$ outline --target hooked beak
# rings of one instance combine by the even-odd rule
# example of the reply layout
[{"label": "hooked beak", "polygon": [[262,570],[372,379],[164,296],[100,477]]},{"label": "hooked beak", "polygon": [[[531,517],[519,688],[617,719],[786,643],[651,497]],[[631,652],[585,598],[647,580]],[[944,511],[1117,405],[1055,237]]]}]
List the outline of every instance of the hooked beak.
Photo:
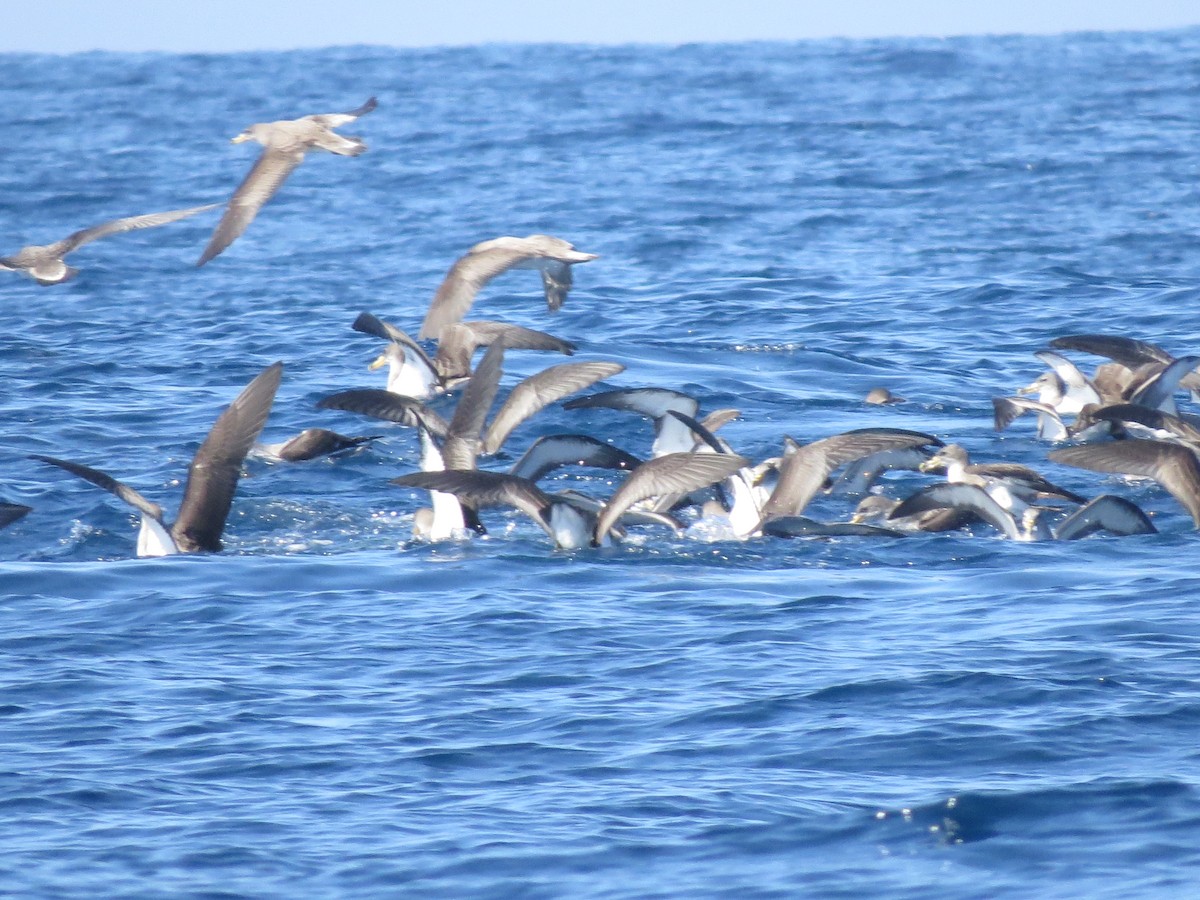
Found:
[{"label": "hooked beak", "polygon": [[368,368],[371,372],[388,364],[387,353],[382,353],[368,365]]},{"label": "hooked beak", "polygon": [[237,144],[245,142],[251,139],[246,133],[241,133],[231,139],[231,143]]}]

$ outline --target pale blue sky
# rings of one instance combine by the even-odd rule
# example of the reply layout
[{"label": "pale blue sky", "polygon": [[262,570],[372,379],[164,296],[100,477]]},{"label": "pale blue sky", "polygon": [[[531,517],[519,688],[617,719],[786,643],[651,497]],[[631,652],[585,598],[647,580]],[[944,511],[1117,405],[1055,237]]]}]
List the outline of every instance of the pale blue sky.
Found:
[{"label": "pale blue sky", "polygon": [[1200,2],[1193,0],[807,0],[530,0],[521,3],[493,0],[130,0],[1,0],[0,7],[19,7],[37,14],[0,15],[0,51],[69,52],[92,49],[118,50],[213,51],[291,48],[363,43],[403,46],[545,41],[612,43],[629,42],[676,43],[698,41],[1004,33],[1042,34],[1084,30],[1155,30],[1200,24]]}]

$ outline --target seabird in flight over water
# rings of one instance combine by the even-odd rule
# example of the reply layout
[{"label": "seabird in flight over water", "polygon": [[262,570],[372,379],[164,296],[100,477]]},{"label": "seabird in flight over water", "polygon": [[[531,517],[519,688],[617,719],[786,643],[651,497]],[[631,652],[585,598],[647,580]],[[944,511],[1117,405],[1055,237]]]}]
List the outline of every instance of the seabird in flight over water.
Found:
[{"label": "seabird in flight over water", "polygon": [[49,245],[28,245],[10,256],[0,257],[0,269],[21,272],[44,286],[62,283],[74,278],[79,270],[67,264],[64,257],[83,245],[99,239],[126,232],[168,224],[214,208],[220,204],[209,204],[184,209],[127,217],[109,221],[75,232],[67,237]]},{"label": "seabird in flight over water", "polygon": [[343,156],[358,156],[366,150],[366,144],[358,137],[343,137],[333,130],[350,123],[376,108],[376,99],[372,97],[360,107],[345,113],[312,115],[290,120],[254,124],[232,139],[233,143],[255,141],[263,145],[263,152],[230,199],[222,217],[197,263],[201,267],[225,250],[243,233],[262,207],[276,192],[291,173],[302,162],[306,152],[317,149]]}]

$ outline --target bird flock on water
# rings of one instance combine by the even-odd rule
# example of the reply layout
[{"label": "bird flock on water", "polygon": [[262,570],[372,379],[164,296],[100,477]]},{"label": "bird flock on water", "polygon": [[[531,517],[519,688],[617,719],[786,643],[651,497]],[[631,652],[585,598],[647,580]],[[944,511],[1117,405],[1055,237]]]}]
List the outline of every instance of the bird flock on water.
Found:
[{"label": "bird flock on water", "polygon": [[[482,511],[508,507],[536,522],[556,548],[571,550],[619,541],[633,529],[664,529],[716,539],[821,536],[901,537],[910,533],[972,529],[1018,540],[1081,538],[1099,532],[1127,535],[1157,531],[1150,517],[1126,497],[1104,492],[1090,499],[1055,485],[1029,467],[1011,462],[973,462],[964,448],[924,432],[885,427],[859,428],[801,444],[785,436],[776,456],[756,462],[739,453],[717,433],[740,413],[733,409],[702,410],[698,398],[665,386],[618,388],[582,393],[623,373],[624,365],[609,360],[575,361],[552,365],[513,385],[498,405],[506,353],[531,351],[574,355],[576,344],[539,330],[491,320],[465,321],[477,296],[492,279],[513,269],[538,270],[549,311],[560,308],[572,287],[572,267],[598,258],[555,236],[487,239],[469,248],[447,271],[414,338],[397,326],[363,311],[350,327],[385,342],[371,369],[387,368],[386,387],[345,391],[320,399],[318,408],[346,411],[414,430],[419,448],[419,469],[391,480],[429,502],[414,513],[414,535],[428,541],[459,540],[488,532]],[[1031,412],[1041,439],[1064,445],[1048,453],[1059,464],[1157,482],[1200,524],[1200,417],[1179,411],[1175,396],[1185,391],[1200,400],[1200,356],[1175,357],[1154,343],[1115,335],[1082,334],[1059,337],[1034,355],[1048,368],[1026,388],[993,401],[997,432]],[[113,494],[140,514],[139,556],[218,551],[246,457],[254,453],[285,463],[361,451],[381,435],[348,436],[314,427],[278,444],[258,444],[283,375],[281,361],[268,366],[220,413],[191,462],[179,510],[171,523],[160,505],[100,469],[41,454],[30,459],[66,471]],[[353,111],[250,125],[233,142],[257,141],[264,149],[227,204],[196,265],[209,264],[239,237],[311,149],[358,157],[367,144],[335,131],[377,108],[373,97]],[[539,437],[507,471],[487,467],[513,431],[534,414],[561,400],[565,410],[613,409],[652,421],[655,436],[646,460],[583,432]],[[165,212],[131,216],[88,227],[52,244],[29,246],[0,259],[0,266],[48,286],[63,283],[79,273],[64,257],[94,240],[180,221],[220,206],[209,204]],[[553,490],[543,483],[547,475],[579,467],[622,472],[622,480],[607,498],[572,488]],[[822,492],[862,498],[841,521],[818,521],[803,514]],[[882,475],[900,469],[937,477],[907,496],[891,497],[880,490]],[[0,501],[0,529],[32,512],[28,506]],[[1090,377],[1059,350],[1105,358]],[[881,406],[904,401],[878,387],[865,400]]]}]

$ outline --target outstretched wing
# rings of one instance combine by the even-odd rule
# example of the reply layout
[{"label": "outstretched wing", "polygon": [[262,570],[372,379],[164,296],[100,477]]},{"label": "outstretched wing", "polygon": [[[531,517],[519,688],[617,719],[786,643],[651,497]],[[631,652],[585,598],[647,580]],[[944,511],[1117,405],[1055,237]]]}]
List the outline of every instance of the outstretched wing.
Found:
[{"label": "outstretched wing", "polygon": [[893,509],[888,519],[899,519],[936,509],[952,509],[969,511],[1004,534],[1011,539],[1019,539],[1020,535],[1013,517],[1005,510],[982,488],[975,485],[944,482],[928,486],[911,495]]},{"label": "outstretched wing", "polygon": [[447,438],[442,449],[447,469],[473,469],[481,444],[481,434],[484,422],[497,394],[503,366],[504,346],[503,342],[491,344],[476,370],[464,387],[457,406],[449,424]]},{"label": "outstretched wing", "polygon": [[596,361],[592,362],[570,363],[550,367],[520,382],[510,393],[488,427],[483,442],[483,453],[495,454],[515,427],[551,403],[602,380],[624,371],[624,365],[613,362]]},{"label": "outstretched wing", "polygon": [[171,531],[179,549],[185,552],[205,551],[214,552],[221,550],[221,537],[246,455],[258,437],[266,421],[282,376],[282,363],[276,362],[259,374],[219,416],[192,461],[179,513]]},{"label": "outstretched wing", "polygon": [[493,278],[528,258],[528,254],[515,250],[503,248],[494,248],[480,251],[468,252],[454,263],[436,292],[418,335],[421,339],[438,338],[443,328],[460,321],[470,308],[479,290]]},{"label": "outstretched wing", "polygon": [[630,474],[605,505],[597,521],[593,544],[599,546],[609,531],[632,504],[647,498],[664,494],[686,494],[720,481],[742,467],[749,465],[749,460],[736,454],[692,453],[672,453],[646,461]]},{"label": "outstretched wing", "polygon": [[413,398],[402,396],[383,389],[352,389],[322,398],[316,404],[318,408],[342,410],[396,423],[408,427],[416,427],[423,423],[431,432],[439,437],[445,437],[448,427],[446,421],[432,409]]},{"label": "outstretched wing", "polygon": [[163,512],[160,506],[150,501],[133,488],[120,482],[103,472],[77,463],[42,455],[31,455],[32,458],[63,469],[109,492],[144,514],[161,523],[163,522]]},{"label": "outstretched wing", "polygon": [[1152,478],[1177,499],[1192,516],[1195,524],[1200,528],[1200,465],[1193,451],[1181,445],[1157,440],[1130,439],[1096,444],[1085,444],[1051,451],[1048,456],[1054,462],[1100,472],[1134,475]]},{"label": "outstretched wing", "polygon": [[586,435],[574,434],[558,434],[540,437],[511,468],[509,474],[520,476],[535,482],[556,468],[572,465],[631,470],[643,461],[623,450]]},{"label": "outstretched wing", "polygon": [[232,196],[222,217],[197,263],[197,267],[202,266],[225,250],[243,233],[260,209],[273,195],[303,159],[304,153],[302,149],[283,150],[266,148]]},{"label": "outstretched wing", "polygon": [[1121,535],[1156,533],[1157,529],[1142,510],[1130,501],[1114,495],[1106,494],[1097,497],[1077,510],[1061,522],[1054,530],[1055,539],[1072,540],[1086,537],[1098,531],[1104,530]]},{"label": "outstretched wing", "polygon": [[446,470],[414,473],[392,479],[391,484],[418,488],[455,495],[463,506],[475,510],[485,507],[511,506],[525,513],[553,537],[549,521],[551,498],[529,480],[509,474],[476,470]]},{"label": "outstretched wing", "polygon": [[168,224],[217,207],[221,204],[209,204],[189,208],[122,218],[110,221],[78,231],[48,248],[56,255],[62,256],[89,242],[120,233]]}]

